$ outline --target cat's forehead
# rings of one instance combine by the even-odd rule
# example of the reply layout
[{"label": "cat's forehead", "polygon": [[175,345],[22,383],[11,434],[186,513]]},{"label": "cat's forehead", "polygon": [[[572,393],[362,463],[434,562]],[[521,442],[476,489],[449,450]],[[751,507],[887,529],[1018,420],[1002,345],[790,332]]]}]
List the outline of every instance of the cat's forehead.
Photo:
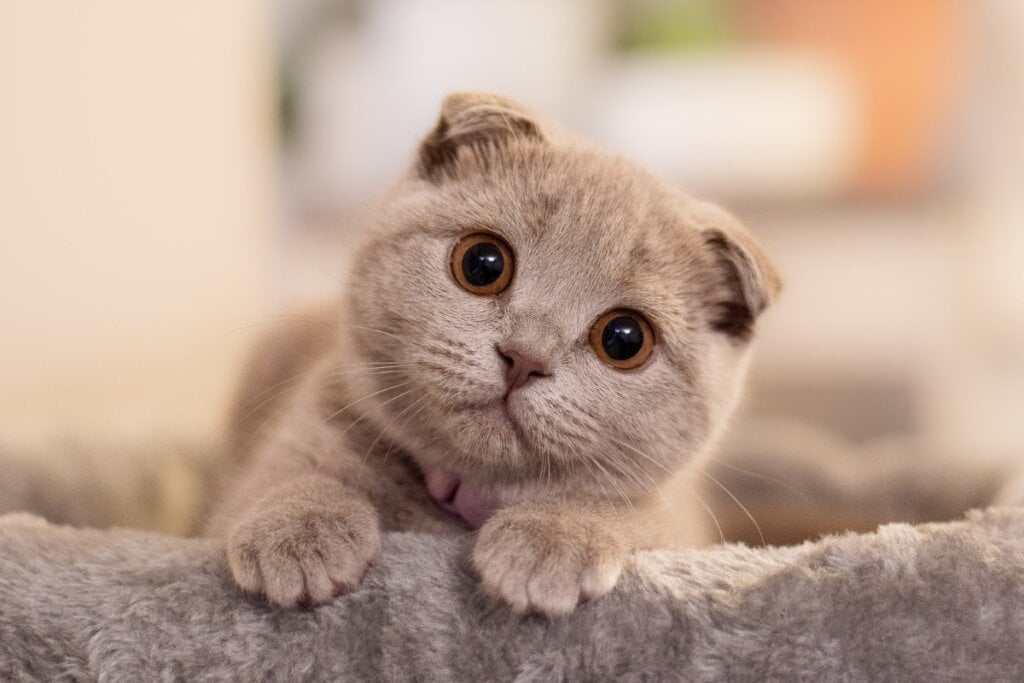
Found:
[{"label": "cat's forehead", "polygon": [[515,255],[515,283],[509,294],[519,300],[545,300],[556,303],[563,313],[588,316],[612,306],[636,307],[670,324],[680,319],[695,296],[700,296],[703,251],[697,228],[689,223],[687,199],[626,160],[590,150],[561,150],[541,145],[526,149],[511,150],[477,174],[439,184],[420,184],[390,204],[383,215],[384,235],[394,246],[421,249],[423,239],[443,250],[469,231],[491,231],[506,240]]},{"label": "cat's forehead", "polygon": [[685,198],[627,161],[611,156],[583,151],[540,154],[531,162],[516,163],[485,185],[488,198],[479,207],[493,213],[486,224],[507,239],[522,261],[522,269],[543,280],[545,274],[574,280],[580,287],[614,289],[618,294],[663,298],[680,293],[688,275],[699,267],[701,242],[695,227],[689,224]]}]

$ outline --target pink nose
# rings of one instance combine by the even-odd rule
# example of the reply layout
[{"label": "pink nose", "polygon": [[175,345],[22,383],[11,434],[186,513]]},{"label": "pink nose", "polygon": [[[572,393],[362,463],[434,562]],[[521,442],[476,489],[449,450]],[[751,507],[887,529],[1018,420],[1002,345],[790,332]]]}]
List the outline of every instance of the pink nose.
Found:
[{"label": "pink nose", "polygon": [[506,382],[506,398],[514,391],[524,386],[534,379],[548,374],[545,364],[541,361],[516,347],[498,345],[497,351],[507,365],[505,378]]}]

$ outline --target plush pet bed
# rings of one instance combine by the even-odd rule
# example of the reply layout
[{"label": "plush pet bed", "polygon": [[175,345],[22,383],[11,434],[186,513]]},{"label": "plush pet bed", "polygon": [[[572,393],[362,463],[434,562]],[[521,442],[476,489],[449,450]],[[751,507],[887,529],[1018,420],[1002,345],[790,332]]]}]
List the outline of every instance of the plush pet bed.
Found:
[{"label": "plush pet bed", "polygon": [[[994,461],[938,453],[934,446],[889,439],[855,444],[801,423],[744,421],[745,428],[710,469],[705,495],[727,539],[781,544],[842,529],[869,531],[885,521],[900,520],[873,533],[839,535],[792,547],[751,548],[735,543],[706,550],[640,554],[615,591],[563,619],[517,618],[481,595],[467,560],[471,539],[390,534],[382,554],[358,591],[327,606],[305,611],[280,611],[236,590],[213,542],[170,536],[193,530],[211,493],[216,451],[208,444],[173,438],[51,439],[2,444],[0,454],[0,680],[440,680],[881,680],[1024,680],[1024,512],[1008,505],[1024,503],[1024,479],[1017,458]],[[73,527],[135,526],[147,531],[79,529],[51,524],[16,510],[28,510]],[[994,501],[1007,507],[971,513],[964,521],[933,523]]]},{"label": "plush pet bed", "polygon": [[329,605],[304,611],[280,611],[239,592],[230,581],[216,548],[209,542],[127,530],[82,530],[52,525],[25,513],[0,518],[0,680],[435,680],[439,681],[520,680],[1022,680],[1024,669],[1024,511],[1008,508],[970,513],[965,521],[915,526],[894,523],[871,534],[837,536],[795,547],[754,549],[732,544],[705,551],[652,552],[639,555],[615,591],[562,619],[518,618],[481,596],[467,561],[469,539],[393,533],[386,538],[383,553],[359,589]]}]

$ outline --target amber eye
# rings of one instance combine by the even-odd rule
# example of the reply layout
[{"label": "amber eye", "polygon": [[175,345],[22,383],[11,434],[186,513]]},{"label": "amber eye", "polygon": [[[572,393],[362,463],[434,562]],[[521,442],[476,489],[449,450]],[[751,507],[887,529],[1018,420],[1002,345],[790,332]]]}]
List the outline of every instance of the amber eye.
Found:
[{"label": "amber eye", "polygon": [[487,233],[474,233],[459,240],[452,253],[451,260],[452,273],[458,284],[471,293],[482,295],[495,295],[506,289],[511,280],[514,268],[512,252],[506,243],[494,235]]},{"label": "amber eye", "polygon": [[654,336],[652,327],[642,315],[634,311],[617,309],[605,313],[598,318],[590,331],[590,343],[598,357],[607,364],[620,369],[629,369],[638,367],[648,360],[654,348]]}]

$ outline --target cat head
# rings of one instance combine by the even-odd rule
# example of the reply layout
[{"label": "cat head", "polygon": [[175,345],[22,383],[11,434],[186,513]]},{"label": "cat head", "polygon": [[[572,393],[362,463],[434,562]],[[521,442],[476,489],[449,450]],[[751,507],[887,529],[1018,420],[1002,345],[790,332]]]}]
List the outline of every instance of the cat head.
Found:
[{"label": "cat head", "polygon": [[733,408],[757,318],[779,291],[778,277],[749,233],[725,211],[672,189],[628,161],[569,139],[519,104],[486,94],[453,94],[445,99],[438,122],[422,142],[408,173],[375,214],[368,239],[356,255],[347,290],[349,354],[390,371],[364,374],[362,385],[375,392],[374,422],[401,446],[460,476],[496,486],[545,481],[623,493],[648,488],[702,454]]}]

